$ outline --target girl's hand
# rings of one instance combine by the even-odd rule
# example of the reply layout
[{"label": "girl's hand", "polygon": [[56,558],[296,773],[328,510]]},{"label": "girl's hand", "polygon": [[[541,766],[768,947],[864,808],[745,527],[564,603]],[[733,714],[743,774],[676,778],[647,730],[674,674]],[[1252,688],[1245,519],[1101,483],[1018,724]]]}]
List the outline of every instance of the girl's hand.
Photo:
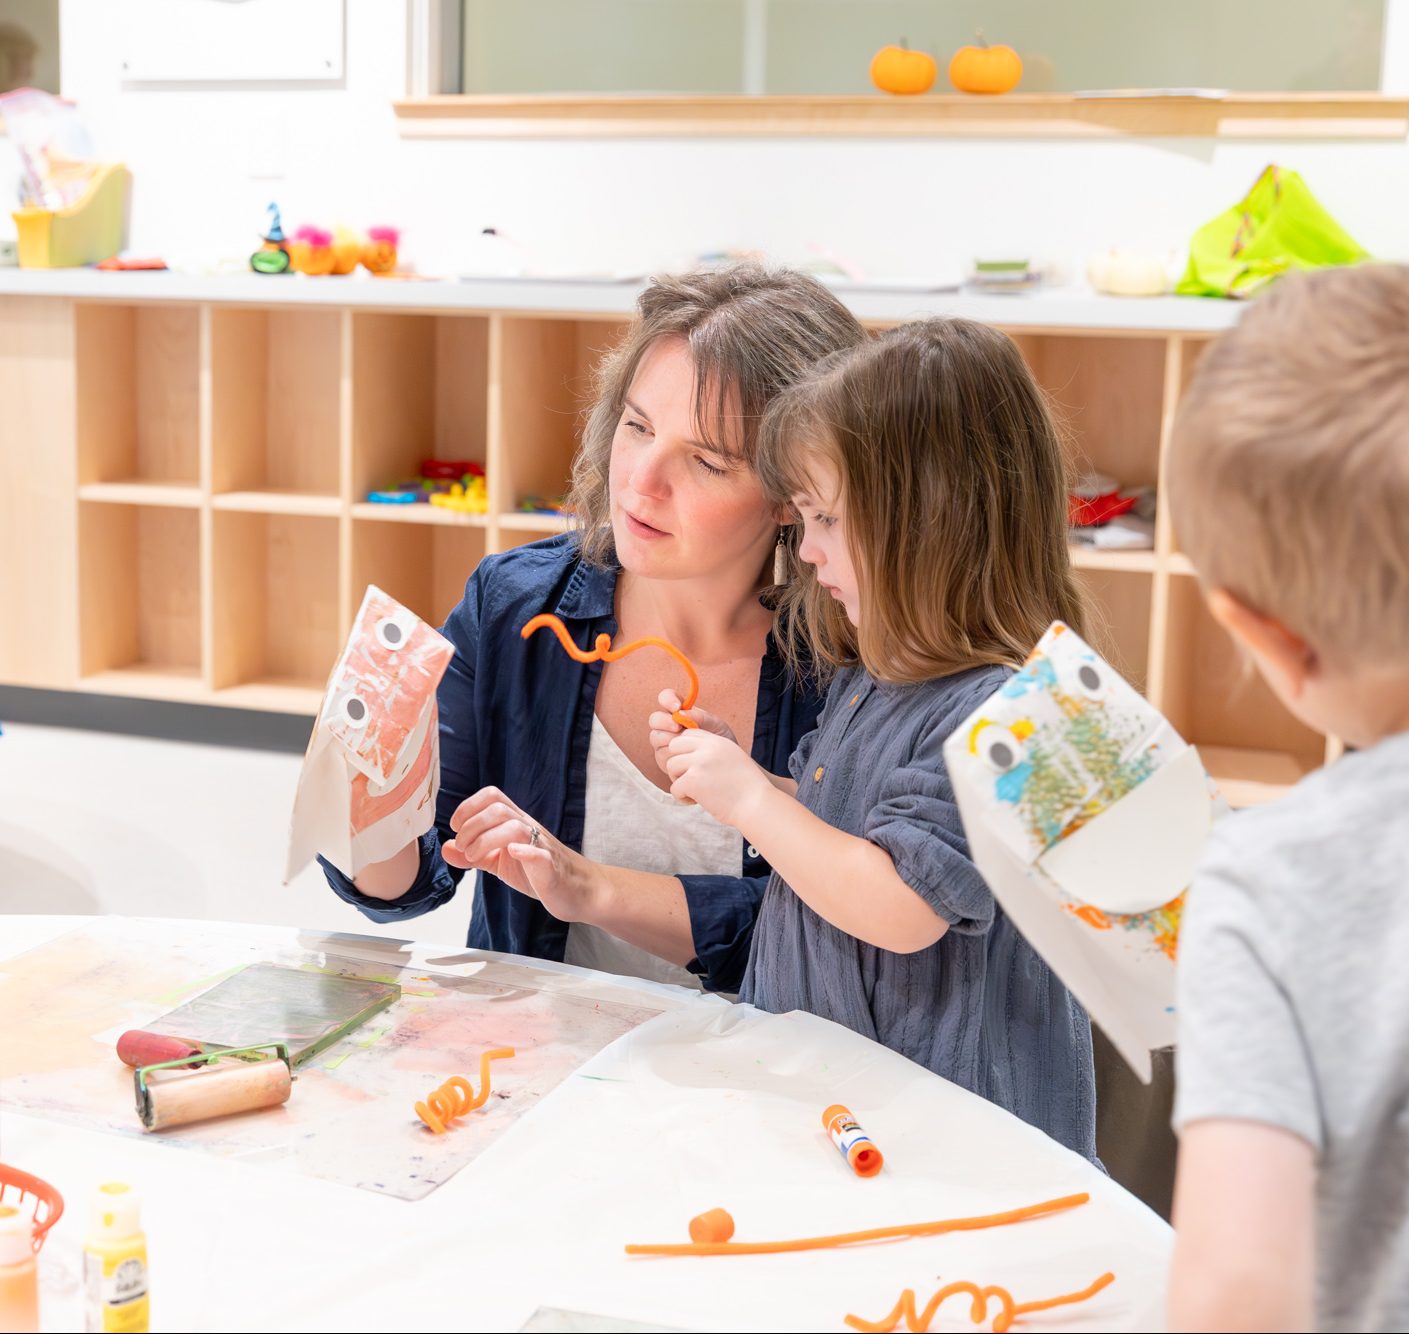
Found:
[{"label": "girl's hand", "polygon": [[[650,738],[658,766],[668,774],[669,743],[687,730],[673,718],[672,714],[681,708],[682,700],[676,692],[668,688],[659,694],[660,711],[654,712],[649,717]],[[737,739],[728,724],[722,719],[697,707],[686,712],[685,716],[698,724],[699,729],[723,738],[737,745]]]},{"label": "girl's hand", "polygon": [[464,869],[484,869],[521,893],[540,900],[552,915],[565,922],[590,921],[602,892],[592,863],[557,840],[498,789],[488,786],[462,802],[449,820],[455,839],[442,845],[442,855],[449,865]]},{"label": "girl's hand", "polygon": [[702,729],[683,730],[669,742],[664,767],[666,773],[672,780],[671,793],[677,800],[697,803],[717,819],[740,830],[757,809],[762,798],[773,791],[773,786],[764,771],[732,740]]}]

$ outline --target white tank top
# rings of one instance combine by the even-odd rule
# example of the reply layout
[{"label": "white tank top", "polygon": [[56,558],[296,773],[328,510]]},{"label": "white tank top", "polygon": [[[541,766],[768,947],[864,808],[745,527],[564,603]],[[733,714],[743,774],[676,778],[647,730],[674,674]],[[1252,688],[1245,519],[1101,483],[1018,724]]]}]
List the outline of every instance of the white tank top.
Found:
[{"label": "white tank top", "polygon": [[[594,714],[588,754],[582,854],[599,863],[665,875],[691,874],[741,876],[743,865],[742,837],[736,830],[717,821],[699,806],[681,804],[646,778],[620,748]],[[699,979],[686,970],[589,924],[571,923],[564,958],[568,964],[700,989]]]}]

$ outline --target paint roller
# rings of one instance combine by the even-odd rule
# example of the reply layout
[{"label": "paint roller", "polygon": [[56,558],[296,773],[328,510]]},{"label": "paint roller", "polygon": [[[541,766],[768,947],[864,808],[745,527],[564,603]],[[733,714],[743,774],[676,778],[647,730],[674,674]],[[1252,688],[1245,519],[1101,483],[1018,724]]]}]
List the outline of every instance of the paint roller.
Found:
[{"label": "paint roller", "polygon": [[134,1088],[137,1111],[145,1131],[155,1131],[232,1114],[281,1105],[289,1100],[293,1078],[289,1047],[281,1041],[249,1047],[180,1054],[174,1058],[140,1066],[134,1070]]}]

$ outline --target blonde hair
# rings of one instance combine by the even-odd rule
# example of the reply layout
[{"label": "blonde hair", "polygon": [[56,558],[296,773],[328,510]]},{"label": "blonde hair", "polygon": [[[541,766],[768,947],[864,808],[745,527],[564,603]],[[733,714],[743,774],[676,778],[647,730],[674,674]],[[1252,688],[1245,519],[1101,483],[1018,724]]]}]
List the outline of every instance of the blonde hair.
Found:
[{"label": "blonde hair", "polygon": [[600,360],[594,378],[594,402],[587,414],[573,468],[570,498],[582,557],[601,566],[611,558],[609,472],[612,443],[633,378],[647,353],[662,339],[679,338],[688,345],[696,376],[695,418],[700,435],[723,450],[729,445],[731,423],[736,424],[744,462],[753,467],[759,422],[772,399],[827,355],[860,342],[866,335],[852,313],[818,280],[799,272],[744,261],[718,269],[655,278],[637,300],[639,317],[624,340]]},{"label": "blonde hair", "polygon": [[1055,618],[1084,632],[1084,608],[1069,565],[1066,474],[1058,433],[1043,396],[1012,340],[992,328],[964,319],[935,319],[902,326],[857,349],[836,355],[776,401],[766,417],[757,466],[769,495],[782,501],[810,489],[810,467],[820,455],[832,464],[840,478],[848,546],[861,586],[861,624],[854,628],[810,567],[783,592],[779,608],[779,633],[794,667],[810,661],[831,668],[859,661],[877,679],[916,683],[982,664],[1020,665]]},{"label": "blonde hair", "polygon": [[1382,663],[1409,657],[1409,266],[1369,265],[1285,277],[1203,356],[1176,417],[1169,468],[1169,496],[1175,528],[1205,587],[1222,589],[1301,636],[1330,663]]}]

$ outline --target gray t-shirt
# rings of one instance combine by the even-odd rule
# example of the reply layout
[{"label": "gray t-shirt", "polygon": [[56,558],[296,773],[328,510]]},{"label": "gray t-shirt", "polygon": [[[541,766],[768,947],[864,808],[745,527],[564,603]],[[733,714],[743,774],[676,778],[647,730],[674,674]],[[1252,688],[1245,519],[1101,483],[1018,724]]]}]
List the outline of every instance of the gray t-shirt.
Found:
[{"label": "gray t-shirt", "polygon": [[[938,943],[903,955],[871,946],[834,927],[805,905],[775,873],[760,908],[740,998],[772,1012],[801,1009],[845,1025],[1003,1107],[1094,1162],[1094,1074],[1090,1026],[1084,1011],[1002,912],[970,859],[941,746],[954,728],[1004,683],[1008,669],[985,667],[915,685],[879,685],[861,668],[842,670],[834,680],[816,730],[804,737],[789,763],[802,803],[828,824],[877,844],[891,856],[897,872],[950,926]],[[848,887],[861,898],[866,885]]]},{"label": "gray t-shirt", "polygon": [[1329,1331],[1409,1328],[1409,733],[1401,733],[1309,776],[1280,802],[1236,815],[1218,825],[1191,893],[1180,943],[1176,1127],[1211,1118],[1251,1120],[1281,1128],[1305,1139],[1318,1153],[1315,1248],[1318,1327]]}]

